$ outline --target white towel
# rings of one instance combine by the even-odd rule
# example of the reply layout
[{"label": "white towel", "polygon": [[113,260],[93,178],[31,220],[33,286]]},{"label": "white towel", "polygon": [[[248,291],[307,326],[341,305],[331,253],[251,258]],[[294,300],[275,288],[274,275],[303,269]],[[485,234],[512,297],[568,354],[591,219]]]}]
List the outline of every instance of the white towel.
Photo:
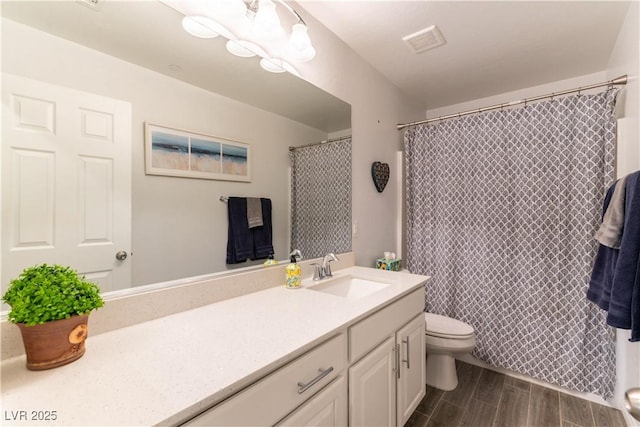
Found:
[{"label": "white towel", "polygon": [[247,198],[247,214],[248,226],[250,229],[253,228],[263,226],[262,205],[260,198]]},{"label": "white towel", "polygon": [[603,245],[615,249],[620,249],[621,240],[624,222],[625,214],[626,176],[618,180],[607,209],[605,213],[600,227],[594,237]]}]

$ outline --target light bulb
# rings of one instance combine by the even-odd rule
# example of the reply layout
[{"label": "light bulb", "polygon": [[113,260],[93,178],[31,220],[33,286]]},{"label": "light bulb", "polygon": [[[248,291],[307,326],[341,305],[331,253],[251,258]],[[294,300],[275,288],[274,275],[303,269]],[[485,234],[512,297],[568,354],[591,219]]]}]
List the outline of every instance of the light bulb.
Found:
[{"label": "light bulb", "polygon": [[312,44],[308,35],[307,28],[303,23],[297,23],[293,25],[289,41],[294,48],[301,51],[305,49]]},{"label": "light bulb", "polygon": [[298,23],[293,25],[289,41],[288,52],[288,56],[295,60],[303,62],[309,61],[315,57],[316,52],[312,45],[305,25],[301,23]]},{"label": "light bulb", "polygon": [[281,27],[280,20],[276,11],[276,7],[272,0],[260,0],[259,3],[254,22],[254,31],[258,36],[266,38],[275,38],[283,34],[284,32],[283,28]]}]

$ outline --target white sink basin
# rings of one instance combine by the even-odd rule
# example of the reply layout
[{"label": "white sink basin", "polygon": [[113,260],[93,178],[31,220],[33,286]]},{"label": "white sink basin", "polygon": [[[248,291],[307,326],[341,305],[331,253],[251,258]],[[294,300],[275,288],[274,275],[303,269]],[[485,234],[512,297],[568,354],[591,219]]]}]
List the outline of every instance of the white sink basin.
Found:
[{"label": "white sink basin", "polygon": [[352,276],[347,276],[330,279],[325,279],[317,284],[311,285],[307,289],[330,294],[346,298],[355,299],[365,297],[388,287],[391,284]]}]

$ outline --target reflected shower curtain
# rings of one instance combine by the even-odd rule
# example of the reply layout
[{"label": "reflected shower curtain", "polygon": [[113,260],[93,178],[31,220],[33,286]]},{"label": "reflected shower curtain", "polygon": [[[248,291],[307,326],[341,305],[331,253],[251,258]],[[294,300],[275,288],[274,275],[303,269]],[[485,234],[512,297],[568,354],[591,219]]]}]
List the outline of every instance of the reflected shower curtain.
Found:
[{"label": "reflected shower curtain", "polygon": [[291,162],[291,248],[300,249],[304,258],[322,257],[329,252],[339,253],[351,251],[351,138],[334,142],[298,148],[290,152]]},{"label": "reflected shower curtain", "polygon": [[434,276],[426,286],[426,311],[456,318],[475,326],[477,341],[474,355],[485,362],[579,391],[596,393],[606,398],[613,394],[615,375],[615,353],[614,330],[607,326],[602,311],[586,300],[585,296],[597,242],[592,238],[600,223],[603,198],[607,187],[614,180],[615,122],[613,112],[616,90],[610,90],[596,95],[579,95],[538,103],[521,108],[462,117],[430,126],[416,126],[405,133],[407,174],[408,242],[408,267],[411,272]]}]

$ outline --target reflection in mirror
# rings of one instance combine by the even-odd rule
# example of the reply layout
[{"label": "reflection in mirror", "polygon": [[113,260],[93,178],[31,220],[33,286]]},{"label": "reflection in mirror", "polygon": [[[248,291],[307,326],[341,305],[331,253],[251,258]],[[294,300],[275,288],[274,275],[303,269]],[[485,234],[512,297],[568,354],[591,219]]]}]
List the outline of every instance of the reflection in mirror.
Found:
[{"label": "reflection in mirror", "polygon": [[292,213],[291,240],[292,247],[298,248],[310,258],[322,257],[329,253],[347,252],[351,250],[351,179],[352,163],[351,136],[339,137],[325,143],[290,148],[292,164],[291,180],[292,184],[291,209]]},{"label": "reflection in mirror", "polygon": [[[104,292],[229,270],[225,262],[227,235],[227,205],[219,201],[221,196],[267,197],[272,200],[273,242],[276,259],[286,260],[290,245],[290,184],[288,147],[309,144],[350,133],[350,105],[290,74],[270,74],[261,69],[256,58],[237,58],[224,51],[224,40],[195,38],[183,32],[180,13],[159,2],[102,1],[95,8],[80,2],[56,1],[34,2],[2,2],[2,258],[1,272],[3,289],[25,266],[44,262],[70,265],[99,283]],[[150,175],[144,173],[144,127],[146,122],[250,145],[252,158],[251,183]]]}]

